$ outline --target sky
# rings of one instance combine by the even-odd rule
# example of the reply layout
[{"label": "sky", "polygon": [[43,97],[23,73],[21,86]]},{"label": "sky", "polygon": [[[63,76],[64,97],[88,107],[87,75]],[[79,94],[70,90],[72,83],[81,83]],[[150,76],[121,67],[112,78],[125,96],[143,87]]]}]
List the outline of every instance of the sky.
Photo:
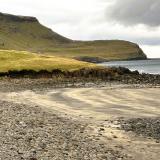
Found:
[{"label": "sky", "polygon": [[160,58],[160,17],[159,19],[160,11],[160,0],[99,0],[47,0],[43,1],[37,0],[0,0],[0,12],[13,14],[20,15],[32,16],[37,17],[40,23],[49,27],[56,32],[62,35],[75,40],[95,40],[100,39],[104,40],[109,39],[115,39],[126,40],[131,41],[140,45],[149,58]]}]

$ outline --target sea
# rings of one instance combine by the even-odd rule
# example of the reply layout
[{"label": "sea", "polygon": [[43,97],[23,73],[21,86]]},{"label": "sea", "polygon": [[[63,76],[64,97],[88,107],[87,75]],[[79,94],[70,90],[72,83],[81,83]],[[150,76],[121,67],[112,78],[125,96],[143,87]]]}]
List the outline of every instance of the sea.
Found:
[{"label": "sea", "polygon": [[119,67],[119,66],[127,68],[131,70],[132,71],[138,70],[141,73],[157,74],[160,74],[160,59],[151,59],[147,60],[141,60],[125,61],[115,61],[105,62],[98,65],[100,65],[108,67],[108,66],[111,67]]}]

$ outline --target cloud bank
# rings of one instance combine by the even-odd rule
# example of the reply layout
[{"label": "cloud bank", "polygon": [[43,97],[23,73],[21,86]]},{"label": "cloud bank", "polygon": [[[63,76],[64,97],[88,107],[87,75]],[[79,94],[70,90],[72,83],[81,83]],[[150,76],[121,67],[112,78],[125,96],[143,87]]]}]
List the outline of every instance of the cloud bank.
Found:
[{"label": "cloud bank", "polygon": [[110,8],[107,12],[107,17],[111,19],[126,25],[132,25],[143,24],[148,26],[155,27],[160,26],[160,17],[159,19],[160,11],[160,0],[115,0],[115,2]]}]

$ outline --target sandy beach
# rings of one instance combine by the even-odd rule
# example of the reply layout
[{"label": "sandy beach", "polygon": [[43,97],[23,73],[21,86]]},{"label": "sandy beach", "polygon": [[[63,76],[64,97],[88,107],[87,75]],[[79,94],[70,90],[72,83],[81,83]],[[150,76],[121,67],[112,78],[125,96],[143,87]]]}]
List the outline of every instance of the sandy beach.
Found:
[{"label": "sandy beach", "polygon": [[[1,135],[1,144],[5,144],[0,154],[0,158],[3,160],[4,154],[6,159],[28,159],[32,160],[45,159],[51,160],[56,159],[85,159],[89,160],[94,159],[120,160],[124,159],[129,160],[155,160],[160,159],[159,150],[160,152],[160,144],[159,138],[152,137],[152,134],[148,136],[142,134],[139,134],[135,131],[125,131],[125,128],[122,128],[122,124],[128,124],[127,121],[131,119],[136,120],[139,118],[144,119],[144,123],[149,124],[147,120],[156,118],[156,122],[160,120],[160,86],[135,85],[113,84],[106,84],[101,86],[93,85],[89,87],[61,88],[48,87],[43,84],[43,88],[39,88],[32,86],[27,89],[23,88],[24,84],[19,83],[21,90],[15,85],[9,87],[12,82],[7,81],[0,84],[1,88],[0,94],[1,104]],[[154,128],[153,132],[157,131],[159,126],[150,124],[156,128]],[[30,141],[26,143],[28,136]],[[4,87],[7,90],[4,92]]]}]

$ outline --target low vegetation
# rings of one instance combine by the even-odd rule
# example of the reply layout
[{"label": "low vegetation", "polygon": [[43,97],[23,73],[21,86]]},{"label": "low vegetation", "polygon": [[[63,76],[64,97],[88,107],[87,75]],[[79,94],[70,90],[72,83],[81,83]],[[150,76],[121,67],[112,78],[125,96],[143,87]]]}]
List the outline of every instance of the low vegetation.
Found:
[{"label": "low vegetation", "polygon": [[51,71],[57,69],[61,70],[62,71],[71,71],[79,69],[86,67],[86,68],[95,67],[96,65],[89,63],[85,62],[81,62],[76,60],[65,58],[53,56],[51,56],[37,55],[37,54],[24,51],[5,50],[0,50],[0,72],[2,73],[10,71],[14,71],[29,70],[38,71],[42,70]]}]

